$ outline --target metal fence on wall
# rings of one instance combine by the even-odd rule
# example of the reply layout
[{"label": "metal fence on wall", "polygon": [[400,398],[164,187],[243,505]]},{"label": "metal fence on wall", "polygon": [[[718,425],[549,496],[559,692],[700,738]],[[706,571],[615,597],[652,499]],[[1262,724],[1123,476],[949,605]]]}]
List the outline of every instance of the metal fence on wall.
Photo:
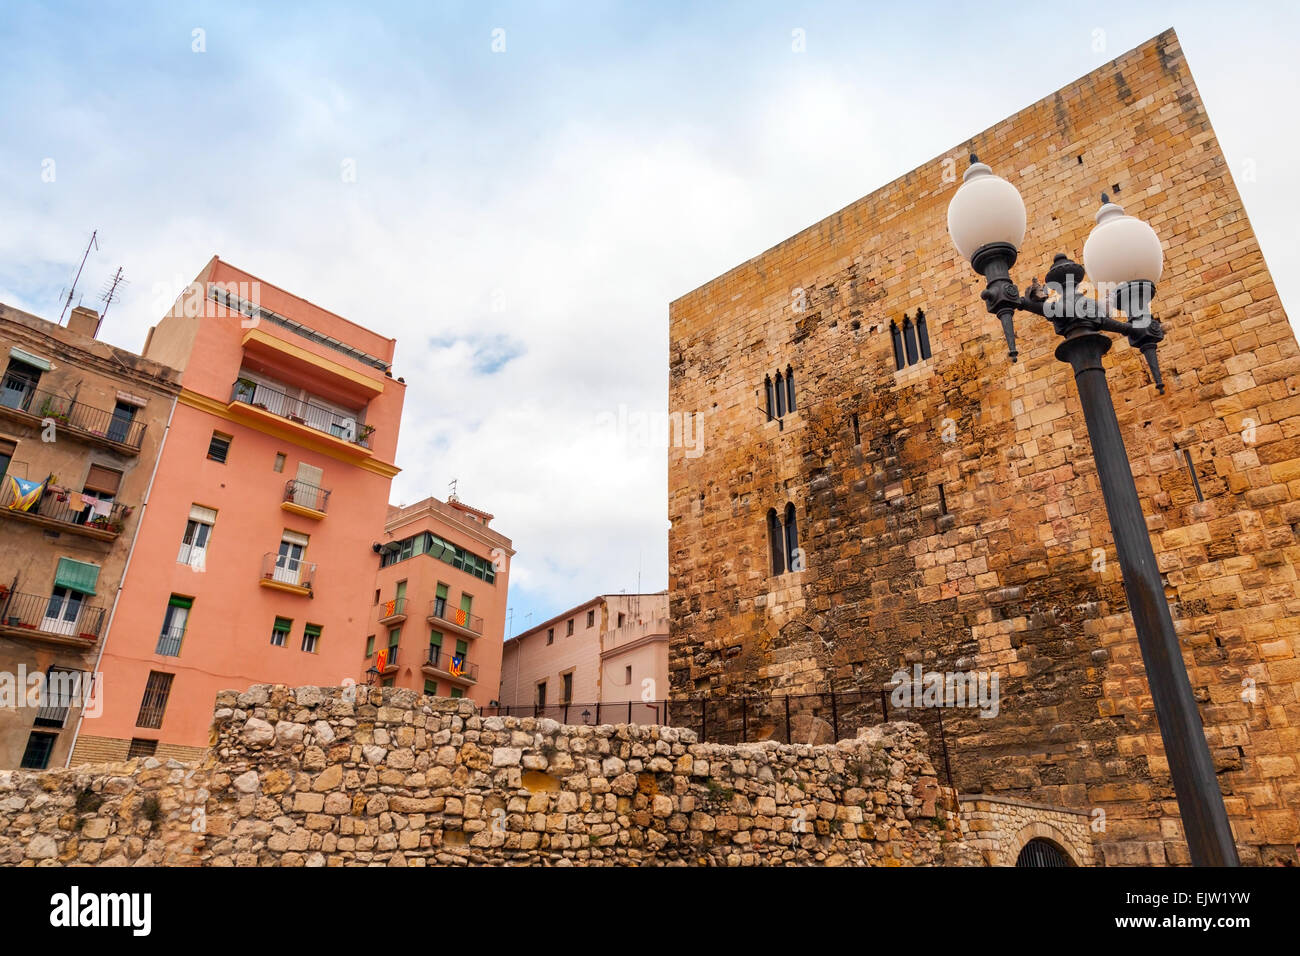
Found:
[{"label": "metal fence on wall", "polygon": [[902,719],[920,724],[931,737],[931,756],[950,787],[953,783],[948,744],[941,707],[894,707],[887,692],[840,691],[801,695],[751,696],[624,702],[503,705],[483,709],[484,715],[546,717],[565,724],[606,724],[623,723],[683,727],[695,730],[701,741],[726,744],[772,740],[788,743],[821,743],[853,737],[861,727]]}]

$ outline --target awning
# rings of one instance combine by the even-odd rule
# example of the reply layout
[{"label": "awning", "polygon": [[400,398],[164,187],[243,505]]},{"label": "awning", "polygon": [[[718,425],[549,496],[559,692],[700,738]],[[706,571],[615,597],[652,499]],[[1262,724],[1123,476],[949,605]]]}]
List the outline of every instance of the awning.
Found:
[{"label": "awning", "polygon": [[91,596],[96,594],[95,588],[100,568],[95,565],[66,558],[60,558],[55,577],[54,587],[63,587]]},{"label": "awning", "polygon": [[10,351],[10,357],[28,364],[47,372],[53,370],[50,361],[27,352],[14,346]]}]

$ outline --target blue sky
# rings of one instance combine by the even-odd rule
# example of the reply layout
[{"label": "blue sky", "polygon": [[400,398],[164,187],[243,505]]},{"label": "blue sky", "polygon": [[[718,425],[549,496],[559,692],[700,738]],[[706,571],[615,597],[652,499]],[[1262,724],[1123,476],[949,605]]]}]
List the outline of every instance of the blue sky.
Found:
[{"label": "blue sky", "polygon": [[[88,306],[118,265],[131,282],[104,322],[103,338],[137,351],[173,293],[214,254],[399,341],[395,371],[410,382],[393,502],[444,494],[454,478],[463,500],[492,512],[518,550],[511,587],[514,632],[599,592],[666,587],[666,451],[601,425],[620,413],[663,414],[667,391],[667,305],[673,299],[1169,27],[1175,26],[1286,305],[1300,298],[1300,213],[1294,169],[1298,133],[1283,105],[1297,93],[1294,41],[1300,16],[1291,5],[1093,3],[1082,9],[1045,4],[871,3],[560,4],[128,4],[7,5],[0,27],[0,300],[54,318],[92,229],[101,231],[80,286]],[[504,30],[504,51],[493,52],[494,30]]]}]

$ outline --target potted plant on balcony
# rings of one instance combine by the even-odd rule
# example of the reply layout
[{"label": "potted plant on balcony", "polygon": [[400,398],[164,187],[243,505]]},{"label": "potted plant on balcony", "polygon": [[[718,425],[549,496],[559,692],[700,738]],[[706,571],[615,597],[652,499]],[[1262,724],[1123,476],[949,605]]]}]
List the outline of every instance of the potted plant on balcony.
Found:
[{"label": "potted plant on balcony", "polygon": [[357,441],[360,444],[365,445],[375,430],[375,426],[368,424],[361,424],[358,426]]},{"label": "potted plant on balcony", "polygon": [[242,402],[251,404],[256,390],[256,384],[253,380],[246,378],[240,378],[236,380],[235,389],[235,399]]}]

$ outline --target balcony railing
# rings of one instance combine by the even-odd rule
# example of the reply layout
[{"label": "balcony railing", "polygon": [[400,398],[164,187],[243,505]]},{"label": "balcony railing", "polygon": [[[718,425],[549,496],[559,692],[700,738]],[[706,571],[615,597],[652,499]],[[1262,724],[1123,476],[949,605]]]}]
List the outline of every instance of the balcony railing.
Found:
[{"label": "balcony railing", "polygon": [[294,398],[282,391],[247,379],[241,379],[232,384],[231,401],[243,403],[340,439],[370,449],[371,445],[370,437],[374,430],[373,426],[363,424],[330,408],[315,403]]},{"label": "balcony railing", "polygon": [[462,658],[459,674],[453,673],[452,655],[436,647],[430,650],[425,666],[433,668],[450,676],[470,682],[477,682],[479,669],[477,664],[469,662]]},{"label": "balcony railing", "polygon": [[164,656],[178,656],[185,631],[183,627],[163,628],[154,653]]},{"label": "balcony railing", "polygon": [[446,607],[445,599],[435,599],[430,606],[430,618],[454,625],[477,636],[482,634],[483,624],[482,618],[461,609],[450,609]]},{"label": "balcony railing", "polygon": [[120,503],[113,503],[106,514],[96,515],[90,505],[74,510],[71,501],[71,494],[62,492],[46,491],[41,500],[26,511],[10,510],[9,506],[16,496],[8,482],[0,487],[0,516],[30,516],[73,527],[80,527],[116,535],[122,531],[125,520],[133,510]]},{"label": "balcony railing", "polygon": [[32,386],[29,380],[19,376],[5,375],[0,386],[0,405],[42,419],[54,419],[57,428],[65,427],[88,436],[115,443],[138,451],[142,444],[146,423],[116,412],[111,412],[62,396]]},{"label": "balcony railing", "polygon": [[99,637],[104,614],[103,607],[91,607],[78,600],[13,592],[0,602],[0,626],[10,631],[30,631],[35,636],[51,636],[95,642]]},{"label": "balcony railing", "polygon": [[262,583],[277,583],[312,590],[317,564],[274,552],[269,552],[264,555],[262,566]]},{"label": "balcony railing", "polygon": [[296,479],[291,479],[286,482],[283,501],[294,504],[320,512],[326,512],[331,491]]},{"label": "balcony railing", "polygon": [[396,597],[380,603],[380,615],[379,622],[384,623],[399,618],[404,618],[406,614],[406,607],[407,599],[404,597]]}]

